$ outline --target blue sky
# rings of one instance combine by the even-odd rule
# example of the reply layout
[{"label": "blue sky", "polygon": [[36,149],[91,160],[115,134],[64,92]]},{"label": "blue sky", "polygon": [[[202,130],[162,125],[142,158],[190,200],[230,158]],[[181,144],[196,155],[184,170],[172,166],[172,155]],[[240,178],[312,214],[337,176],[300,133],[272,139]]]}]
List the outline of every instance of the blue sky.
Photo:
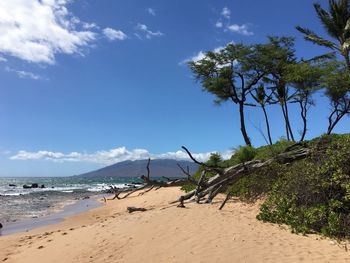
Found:
[{"label": "blue sky", "polygon": [[[216,0],[178,0],[128,1],[106,0],[102,1],[82,0],[78,1],[56,0],[14,0],[0,3],[0,76],[1,80],[0,92],[0,176],[59,176],[77,174],[122,160],[152,157],[170,157],[183,158],[184,154],[179,151],[182,145],[188,146],[200,158],[205,159],[211,151],[218,151],[226,154],[233,148],[244,143],[240,134],[237,107],[228,103],[219,107],[214,105],[212,96],[201,91],[184,62],[205,51],[224,46],[230,42],[256,43],[266,41],[266,35],[290,35],[296,37],[298,55],[305,58],[321,54],[325,50],[304,41],[294,27],[300,25],[311,28],[322,35],[323,31],[316,18],[311,1],[271,0],[267,1],[247,0],[220,1]],[[328,101],[321,96],[317,97],[317,106],[310,111],[310,129],[307,137],[311,138],[324,132],[327,125]],[[251,109],[247,113],[248,132],[255,146],[263,145],[264,141],[257,128],[264,127],[261,112]],[[280,111],[277,107],[268,109],[272,122],[273,140],[283,136],[283,124]],[[347,119],[340,123],[334,132],[348,132]],[[292,122],[296,131],[302,127],[298,112]],[[327,5],[324,0],[320,4]]]}]

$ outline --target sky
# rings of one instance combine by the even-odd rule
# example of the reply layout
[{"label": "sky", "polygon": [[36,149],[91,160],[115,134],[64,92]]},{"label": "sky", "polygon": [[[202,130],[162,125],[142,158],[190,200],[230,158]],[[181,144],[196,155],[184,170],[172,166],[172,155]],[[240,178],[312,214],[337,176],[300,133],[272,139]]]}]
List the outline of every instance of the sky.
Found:
[{"label": "sky", "polygon": [[[296,37],[297,56],[307,58],[324,53],[325,50],[303,40],[301,35],[294,29],[296,25],[306,26],[324,36],[324,32],[316,17],[311,1],[271,0],[267,1],[247,0],[179,0],[175,1],[165,0],[130,1],[112,0],[95,1],[91,0],[13,0],[0,2],[0,176],[66,176],[82,173],[121,161],[151,158],[188,158],[181,150],[182,145],[187,146],[199,160],[204,160],[213,152],[219,152],[228,158],[235,147],[244,144],[239,128],[238,108],[230,102],[217,107],[213,102],[214,96],[202,91],[200,84],[196,82],[186,64],[187,61],[203,57],[204,52],[222,47],[231,42],[251,44],[266,41],[266,35],[286,35]],[[322,95],[317,95],[317,105],[310,110],[308,139],[326,132],[329,103]],[[262,112],[249,108],[246,115],[248,132],[255,146],[264,145],[265,141],[259,130],[264,128]],[[272,134],[274,142],[283,136],[283,123],[281,111],[276,106],[268,109],[272,124]],[[296,109],[292,109],[292,124],[297,134],[302,124]],[[344,119],[334,132],[348,132],[348,119]],[[324,0],[320,4],[325,6],[328,1]]]}]

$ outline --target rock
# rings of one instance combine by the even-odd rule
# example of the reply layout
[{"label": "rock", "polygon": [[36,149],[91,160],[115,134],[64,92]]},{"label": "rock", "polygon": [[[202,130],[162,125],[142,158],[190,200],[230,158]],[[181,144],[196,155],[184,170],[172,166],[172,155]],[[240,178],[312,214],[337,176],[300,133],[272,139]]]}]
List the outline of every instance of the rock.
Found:
[{"label": "rock", "polygon": [[43,189],[44,187],[45,189],[45,185],[43,184],[39,187]]},{"label": "rock", "polygon": [[88,196],[86,196],[81,199],[84,200],[91,198]]},{"label": "rock", "polygon": [[0,222],[0,229],[4,228],[3,227],[3,226]]},{"label": "rock", "polygon": [[27,185],[23,185],[24,190],[25,189],[28,189],[33,188],[31,186]]},{"label": "rock", "polygon": [[13,184],[9,184],[10,187],[17,187],[17,185]]},{"label": "rock", "polygon": [[38,183],[34,183],[30,186],[33,188],[38,188],[39,187]]}]

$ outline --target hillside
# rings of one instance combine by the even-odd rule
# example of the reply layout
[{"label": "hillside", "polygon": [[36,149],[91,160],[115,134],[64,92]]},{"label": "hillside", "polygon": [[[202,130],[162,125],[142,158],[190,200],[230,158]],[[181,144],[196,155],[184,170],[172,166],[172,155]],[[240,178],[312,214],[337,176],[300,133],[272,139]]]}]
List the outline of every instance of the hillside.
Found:
[{"label": "hillside", "polygon": [[[147,174],[146,166],[148,160],[137,160],[135,161],[124,161],[93,171],[79,175],[77,176],[88,177],[138,177],[144,174]],[[151,161],[150,168],[152,177],[160,177],[164,176],[169,177],[183,177],[184,175],[176,164],[178,163],[186,169],[188,165],[190,169],[190,173],[194,173],[198,169],[198,165],[192,162],[186,161],[181,161],[170,159],[156,159]]]}]

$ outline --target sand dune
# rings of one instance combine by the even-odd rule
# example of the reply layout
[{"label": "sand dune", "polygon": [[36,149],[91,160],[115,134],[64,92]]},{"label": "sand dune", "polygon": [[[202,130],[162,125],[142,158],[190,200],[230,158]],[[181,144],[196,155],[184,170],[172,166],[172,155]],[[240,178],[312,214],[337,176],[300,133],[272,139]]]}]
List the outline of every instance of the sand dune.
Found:
[{"label": "sand dune", "polygon": [[[347,252],[344,246],[316,235],[302,236],[293,234],[285,227],[260,222],[255,219],[258,209],[258,204],[252,205],[243,204],[237,201],[228,203],[222,211],[217,211],[218,203],[207,205],[186,204],[187,208],[177,208],[168,204],[172,200],[179,196],[180,192],[179,188],[172,188],[149,192],[143,196],[136,196],[123,200],[108,201],[106,205],[82,214],[71,217],[59,224],[9,236],[0,237],[0,261],[7,262],[23,262],[27,263],[52,262],[350,262],[350,252]],[[144,212],[137,212],[130,214],[125,211],[127,206],[145,207],[150,210]]]}]

